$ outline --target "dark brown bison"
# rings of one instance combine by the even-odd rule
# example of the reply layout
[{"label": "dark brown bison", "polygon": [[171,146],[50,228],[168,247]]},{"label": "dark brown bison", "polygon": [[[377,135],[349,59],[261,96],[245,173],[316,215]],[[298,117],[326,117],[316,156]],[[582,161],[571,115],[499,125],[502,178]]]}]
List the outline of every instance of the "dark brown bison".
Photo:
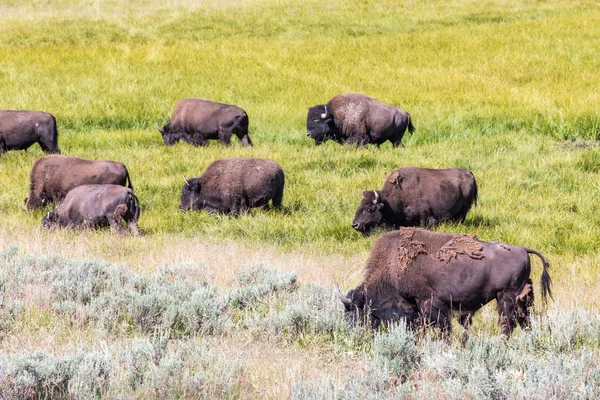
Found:
[{"label": "dark brown bison", "polygon": [[413,325],[430,324],[440,327],[443,333],[450,331],[450,314],[452,310],[459,312],[459,323],[468,328],[473,314],[492,300],[497,299],[499,314],[499,322],[502,334],[509,335],[518,324],[526,329],[530,326],[529,312],[533,302],[533,293],[529,254],[534,254],[541,258],[543,266],[541,281],[542,295],[545,301],[547,294],[551,295],[550,286],[551,280],[547,271],[549,264],[539,252],[519,246],[480,241],[473,235],[447,234],[429,231],[419,228],[401,228],[400,230],[384,234],[376,241],[366,265],[363,282],[345,295],[338,291],[338,295],[344,304],[348,316],[359,320],[368,314],[374,327],[384,322],[404,318]]},{"label": "dark brown bison", "polygon": [[327,139],[332,139],[340,143],[345,143],[360,146],[372,143],[378,146],[389,140],[395,147],[399,146],[406,130],[413,134],[415,129],[412,123],[410,115],[405,111],[364,95],[355,93],[341,94],[334,97],[325,105],[319,105],[309,108],[307,119],[307,136],[315,140],[317,146]]},{"label": "dark brown bison", "polygon": [[266,206],[271,199],[273,207],[280,207],[282,202],[284,186],[284,174],[281,166],[274,161],[254,158],[229,158],[218,160],[210,164],[202,176],[188,180],[184,178],[185,182],[182,188],[180,210],[200,210],[237,215],[246,212],[249,208]]},{"label": "dark brown bison", "polygon": [[163,138],[165,145],[171,145],[181,140],[191,144],[200,146],[207,145],[209,139],[217,139],[229,147],[231,141],[231,135],[235,134],[241,141],[244,146],[253,146],[248,133],[249,119],[245,111],[237,106],[219,103],[197,98],[187,98],[178,102],[169,121],[162,129],[156,126]]},{"label": "dark brown bison", "polygon": [[83,184],[116,184],[133,188],[127,169],[122,163],[110,161],[97,161],[59,155],[50,155],[39,158],[34,164],[30,176],[30,184],[29,195],[25,202],[28,209],[41,208],[50,203],[60,201],[72,189]]},{"label": "dark brown bison", "polygon": [[45,112],[35,111],[0,110],[0,154],[9,150],[23,150],[28,148],[32,145],[37,142],[45,153],[60,153],[58,146],[58,136],[55,117]]},{"label": "dark brown bison", "polygon": [[69,191],[63,201],[56,210],[48,213],[42,220],[43,228],[65,227],[98,228],[110,226],[118,233],[124,233],[125,229],[123,225],[125,223],[132,234],[138,235],[139,231],[137,224],[140,213],[140,208],[138,199],[131,189],[123,186],[110,184],[93,184],[79,186]]},{"label": "dark brown bison", "polygon": [[477,184],[473,175],[470,171],[456,168],[440,170],[411,167],[403,167],[391,172],[388,176],[381,191],[363,191],[363,198],[357,210],[352,225],[357,231],[367,234],[378,225],[385,224],[391,225],[397,228],[401,226],[434,226],[444,221],[464,221],[468,212],[477,199]]}]

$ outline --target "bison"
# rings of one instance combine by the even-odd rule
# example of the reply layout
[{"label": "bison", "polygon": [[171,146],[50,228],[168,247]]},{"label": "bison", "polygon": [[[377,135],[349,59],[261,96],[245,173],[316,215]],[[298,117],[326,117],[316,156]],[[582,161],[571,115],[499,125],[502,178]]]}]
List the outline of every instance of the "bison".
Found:
[{"label": "bison", "polygon": [[325,105],[319,105],[309,108],[307,119],[307,136],[315,140],[317,146],[329,138],[338,142],[361,146],[371,143],[379,146],[389,140],[395,148],[399,146],[406,130],[413,134],[415,130],[411,120],[410,114],[403,110],[386,104],[365,95],[355,93],[341,94],[334,97]]},{"label": "bison", "polygon": [[63,201],[56,210],[48,213],[42,220],[42,227],[50,229],[57,227],[65,227],[98,228],[110,226],[118,233],[125,233],[124,222],[133,235],[139,235],[137,223],[140,213],[139,200],[130,188],[118,185],[108,184],[91,184],[79,186],[69,191]]},{"label": "bison", "polygon": [[281,166],[274,161],[254,158],[229,158],[218,160],[210,164],[202,176],[188,180],[184,178],[185,183],[182,188],[180,210],[202,210],[235,215],[246,212],[249,208],[265,206],[272,200],[272,206],[279,208],[282,202],[284,186],[284,174]]},{"label": "bison", "polygon": [[227,146],[231,145],[231,135],[235,134],[241,141],[244,146],[252,146],[248,131],[249,121],[247,113],[237,106],[219,103],[197,98],[187,98],[178,102],[170,119],[162,129],[156,126],[162,136],[165,145],[171,145],[181,140],[194,145],[202,146],[207,145],[209,139],[217,139]]},{"label": "bison", "polygon": [[414,326],[425,324],[439,327],[444,334],[450,332],[450,314],[453,310],[459,312],[459,322],[468,329],[473,314],[493,299],[497,300],[501,333],[509,336],[518,323],[524,330],[530,327],[529,312],[534,300],[529,254],[536,254],[542,261],[541,289],[544,300],[551,294],[551,280],[547,270],[550,265],[540,252],[523,247],[479,240],[475,235],[448,234],[428,231],[420,228],[401,228],[400,230],[384,234],[374,244],[365,268],[363,282],[344,296],[338,289],[338,296],[343,303],[348,317],[359,320],[368,316],[375,329],[383,322],[404,319]]},{"label": "bison", "polygon": [[391,225],[397,228],[401,226],[417,226],[432,227],[444,221],[464,221],[468,212],[477,199],[477,184],[473,175],[469,170],[455,168],[442,170],[411,167],[403,167],[391,172],[387,177],[382,190],[378,191],[371,190],[363,192],[362,200],[356,212],[352,227],[358,231],[367,234],[378,225],[385,224]]},{"label": "bison", "polygon": [[58,145],[58,136],[55,117],[48,113],[37,111],[11,110],[0,110],[0,154],[9,150],[23,150],[28,148],[32,145],[37,142],[45,153],[60,153]]},{"label": "bison", "polygon": [[131,189],[133,188],[127,169],[122,163],[110,161],[101,161],[87,160],[74,157],[58,155],[50,155],[39,158],[34,164],[30,176],[30,184],[29,195],[25,202],[28,209],[34,209],[41,208],[50,203],[60,201],[72,189],[83,184],[113,184],[127,186]]}]

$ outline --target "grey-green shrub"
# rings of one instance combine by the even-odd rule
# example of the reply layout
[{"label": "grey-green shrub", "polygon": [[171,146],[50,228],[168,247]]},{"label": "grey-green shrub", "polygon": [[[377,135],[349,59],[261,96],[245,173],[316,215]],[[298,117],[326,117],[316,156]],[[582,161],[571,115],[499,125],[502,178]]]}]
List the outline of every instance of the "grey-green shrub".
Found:
[{"label": "grey-green shrub", "polygon": [[237,280],[237,284],[238,288],[231,293],[231,303],[234,307],[243,308],[256,303],[269,294],[292,289],[297,279],[295,272],[281,272],[274,269],[258,264],[250,267],[238,275]]}]

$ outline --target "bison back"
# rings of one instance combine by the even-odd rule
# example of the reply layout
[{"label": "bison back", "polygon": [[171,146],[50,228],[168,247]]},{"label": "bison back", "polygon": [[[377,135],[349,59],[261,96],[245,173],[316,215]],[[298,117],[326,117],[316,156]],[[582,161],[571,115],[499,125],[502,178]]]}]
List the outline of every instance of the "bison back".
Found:
[{"label": "bison back", "polygon": [[179,101],[176,105],[170,120],[169,129],[175,131],[184,131],[191,134],[196,133],[207,135],[207,139],[217,134],[219,126],[229,121],[234,121],[236,117],[242,118],[246,115],[245,111],[238,107],[234,106],[198,98],[188,98]]},{"label": "bison back", "polygon": [[6,150],[21,150],[26,149],[36,142],[41,141],[51,143],[56,141],[56,125],[55,118],[50,114],[44,112],[36,111],[4,110],[0,110],[0,137],[2,138],[3,146]]},{"label": "bison back", "polygon": [[246,199],[251,207],[255,207],[263,205],[276,196],[279,190],[283,189],[284,181],[284,175],[281,166],[274,161],[254,158],[229,158],[215,161],[207,169],[201,178],[202,186],[211,192],[216,193],[227,193],[232,196],[236,196]]}]

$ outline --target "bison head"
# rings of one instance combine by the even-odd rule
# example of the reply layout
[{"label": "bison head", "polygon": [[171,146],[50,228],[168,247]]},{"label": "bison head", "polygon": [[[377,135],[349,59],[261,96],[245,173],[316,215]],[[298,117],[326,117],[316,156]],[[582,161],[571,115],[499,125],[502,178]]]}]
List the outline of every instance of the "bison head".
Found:
[{"label": "bison head", "polygon": [[49,212],[43,217],[42,222],[42,228],[49,229],[56,228],[54,227],[58,226],[59,219],[58,215],[56,211],[53,211]]},{"label": "bison head", "polygon": [[161,133],[162,138],[165,145],[168,146],[172,145],[179,141],[182,137],[182,133],[175,132],[171,132],[169,129],[169,124],[168,124],[161,128],[157,125],[155,125],[157,130]]},{"label": "bison head", "polygon": [[359,288],[349,291],[345,296],[337,286],[337,295],[344,305],[346,318],[354,322],[362,322],[370,319],[372,328],[377,329],[382,323],[403,320],[412,325],[418,320],[418,309],[415,303],[411,303],[394,292],[391,300],[387,298],[382,303],[387,306],[379,308],[377,299],[368,298],[364,288]]},{"label": "bison head", "polygon": [[180,199],[180,209],[184,211],[189,210],[200,209],[197,205],[200,198],[201,185],[198,178],[191,179],[188,181],[184,176],[184,184],[182,188]]},{"label": "bison head", "polygon": [[382,201],[381,196],[377,191],[363,191],[363,198],[356,212],[352,226],[356,230],[364,234],[368,234],[377,226],[383,223],[383,211],[384,205]]},{"label": "bison head", "polygon": [[309,109],[307,117],[307,136],[315,140],[315,144],[319,145],[327,139],[336,139],[339,133],[332,114],[328,110],[326,105],[317,105]]}]

